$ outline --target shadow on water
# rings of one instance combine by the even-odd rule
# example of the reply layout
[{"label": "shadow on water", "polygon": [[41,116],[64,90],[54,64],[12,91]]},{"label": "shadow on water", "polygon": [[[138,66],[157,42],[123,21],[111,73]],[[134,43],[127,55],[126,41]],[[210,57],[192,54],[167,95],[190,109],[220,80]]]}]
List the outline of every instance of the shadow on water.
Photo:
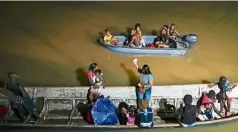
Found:
[{"label": "shadow on water", "polygon": [[201,80],[201,83],[204,84],[209,84],[213,82],[206,80],[205,80]]},{"label": "shadow on water", "polygon": [[89,81],[88,83],[87,75],[86,71],[82,68],[77,68],[75,72],[76,72],[77,80],[80,84],[80,86],[89,86]]},{"label": "shadow on water", "polygon": [[131,86],[136,86],[139,80],[138,74],[137,76],[133,71],[134,70],[128,69],[126,68],[124,63],[120,63],[120,67],[126,72],[129,78],[129,82]]}]

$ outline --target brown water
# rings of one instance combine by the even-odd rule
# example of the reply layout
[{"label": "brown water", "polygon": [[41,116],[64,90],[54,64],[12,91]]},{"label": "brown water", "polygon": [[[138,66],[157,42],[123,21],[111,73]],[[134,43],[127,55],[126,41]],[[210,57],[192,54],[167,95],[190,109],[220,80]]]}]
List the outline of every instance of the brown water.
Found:
[{"label": "brown water", "polygon": [[178,31],[182,34],[189,33],[196,33],[199,37],[199,42],[193,51],[189,52],[187,56],[183,57],[161,57],[155,56],[139,57],[139,63],[142,64],[146,63],[150,65],[154,76],[155,85],[200,83],[208,81],[215,81],[219,75],[226,75],[233,81],[237,81],[238,63],[237,59],[238,53],[238,7],[238,2],[66,2],[19,2],[15,3],[11,2],[1,2],[0,7],[0,61],[1,63],[0,78],[5,79],[8,71],[14,71],[20,74],[22,82],[26,85],[35,85],[39,86],[48,85],[68,86],[71,85],[87,85],[87,80],[85,76],[88,66],[92,62],[97,62],[100,66],[104,73],[107,84],[111,86],[131,85],[137,81],[137,75],[132,63],[133,56],[119,55],[99,45],[96,41],[99,35],[98,34],[108,28],[114,33],[126,32],[126,27],[133,27],[136,22],[142,23],[144,35],[152,32],[152,30],[161,28],[164,24],[176,23]]}]

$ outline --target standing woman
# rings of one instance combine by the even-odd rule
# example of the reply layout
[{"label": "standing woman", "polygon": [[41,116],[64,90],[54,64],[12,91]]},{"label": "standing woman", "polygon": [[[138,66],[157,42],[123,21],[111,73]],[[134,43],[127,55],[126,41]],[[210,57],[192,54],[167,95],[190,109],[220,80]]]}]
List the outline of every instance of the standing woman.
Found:
[{"label": "standing woman", "polygon": [[94,79],[94,74],[95,70],[99,69],[98,68],[98,64],[97,63],[93,63],[89,65],[89,69],[87,75],[90,85],[91,86],[95,85],[94,84],[93,77]]},{"label": "standing woman", "polygon": [[134,59],[133,61],[136,68],[140,75],[140,82],[138,83],[138,87],[136,88],[137,100],[139,102],[140,102],[144,99],[146,100],[149,105],[150,102],[151,94],[151,90],[153,83],[153,77],[151,72],[150,69],[149,65],[145,64],[144,64],[142,68],[139,67],[137,63],[137,59]]}]

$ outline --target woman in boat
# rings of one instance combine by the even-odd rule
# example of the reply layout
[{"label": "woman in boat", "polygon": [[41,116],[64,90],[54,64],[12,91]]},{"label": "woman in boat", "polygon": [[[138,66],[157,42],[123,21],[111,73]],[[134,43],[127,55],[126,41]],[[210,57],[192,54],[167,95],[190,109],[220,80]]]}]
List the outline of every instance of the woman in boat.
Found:
[{"label": "woman in boat", "polygon": [[142,38],[141,25],[142,24],[139,23],[135,24],[135,28],[136,34],[138,37],[142,46],[145,47],[146,47],[144,39]]},{"label": "woman in boat", "polygon": [[140,101],[144,99],[146,100],[148,104],[150,103],[151,91],[153,83],[153,77],[151,72],[150,69],[149,65],[145,64],[144,64],[142,68],[139,67],[137,63],[137,59],[134,59],[133,61],[137,71],[139,72],[140,76],[140,82],[138,84],[138,88],[136,88],[137,98],[138,102],[142,102]]},{"label": "woman in boat", "polygon": [[201,101],[199,107],[199,114],[198,118],[203,121],[206,120],[210,120],[215,118],[218,119],[222,117],[222,116],[215,106],[214,103],[216,102],[215,97],[216,95],[214,90],[210,90],[209,93],[204,92],[201,98]]},{"label": "woman in boat", "polygon": [[[224,108],[226,111],[226,115],[230,115],[230,104],[232,99],[228,97],[226,92],[228,91],[232,91],[232,88],[233,90],[236,86],[237,88],[237,84],[231,84],[229,80],[226,78],[228,77],[222,76],[218,78],[220,79],[219,80],[218,82],[213,84],[209,84],[208,87],[211,88],[217,85],[220,90],[220,92],[218,94],[218,102],[219,102],[221,106],[220,105],[220,110],[221,114]],[[227,106],[226,104],[227,101]]]},{"label": "woman in boat", "polygon": [[103,39],[105,44],[109,44],[116,45],[118,44],[118,38],[113,38],[113,37],[108,29],[105,29],[105,34]]},{"label": "woman in boat", "polygon": [[153,127],[153,112],[151,108],[150,109],[147,102],[148,101],[144,99],[140,101],[139,106],[139,127],[144,128],[149,128]]},{"label": "woman in boat", "polygon": [[168,35],[172,38],[179,36],[180,36],[176,29],[175,25],[173,22],[168,29],[167,32],[168,30]]},{"label": "woman in boat", "polygon": [[178,112],[179,113],[178,117],[179,121],[179,124],[183,127],[191,127],[195,126],[195,124],[197,116],[197,108],[194,104],[193,106],[192,103],[193,99],[191,95],[187,94],[188,95],[185,95],[183,99],[184,103],[185,106],[181,105]]},{"label": "woman in boat", "polygon": [[160,48],[169,47],[168,43],[169,45],[169,38],[166,28],[162,28],[161,33],[157,38],[155,42],[156,43],[154,43],[156,48]]},{"label": "woman in boat", "polygon": [[32,117],[36,118],[36,122],[34,123],[38,123],[40,117],[36,111],[36,107],[32,99],[26,91],[21,83],[19,83],[19,76],[14,72],[9,72],[8,75],[9,81],[5,84],[5,88],[11,92],[15,95],[15,99],[10,99],[11,101],[11,105],[13,112],[14,110],[15,115],[19,117],[23,123],[28,123]]}]

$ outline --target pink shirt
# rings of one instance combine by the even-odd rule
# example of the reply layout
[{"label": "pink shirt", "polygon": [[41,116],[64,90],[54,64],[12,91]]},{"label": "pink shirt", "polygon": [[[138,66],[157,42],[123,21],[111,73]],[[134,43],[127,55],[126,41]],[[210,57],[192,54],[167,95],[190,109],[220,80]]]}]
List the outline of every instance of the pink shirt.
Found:
[{"label": "pink shirt", "polygon": [[214,102],[211,98],[210,99],[207,95],[206,93],[202,99],[202,101],[201,105],[212,103],[214,103]]},{"label": "pink shirt", "polygon": [[135,123],[135,117],[133,115],[132,117],[128,115],[130,114],[127,114],[127,125],[134,125]]}]

